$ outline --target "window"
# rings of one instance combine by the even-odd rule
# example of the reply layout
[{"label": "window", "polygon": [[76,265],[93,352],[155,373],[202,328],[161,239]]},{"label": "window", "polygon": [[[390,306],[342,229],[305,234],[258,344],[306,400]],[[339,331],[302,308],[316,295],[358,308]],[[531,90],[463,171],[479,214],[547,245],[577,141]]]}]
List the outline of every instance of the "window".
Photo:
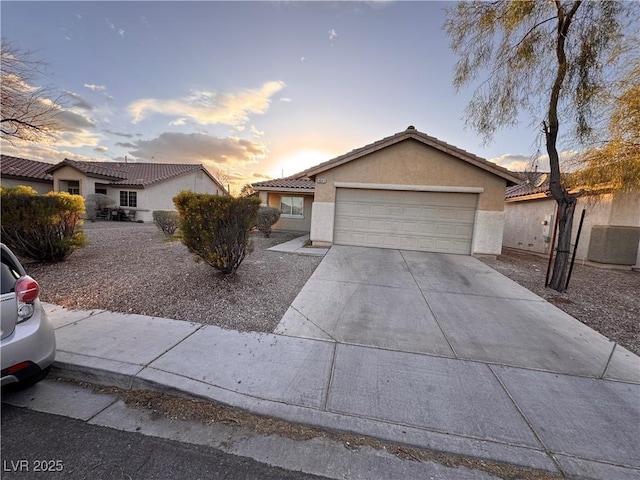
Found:
[{"label": "window", "polygon": [[280,207],[281,215],[295,217],[303,218],[303,211],[304,201],[303,197],[281,197],[281,202]]},{"label": "window", "polygon": [[137,207],[137,192],[133,191],[120,191],[120,206]]},{"label": "window", "polygon": [[67,189],[68,193],[75,195],[80,195],[80,182],[78,181],[67,181]]},{"label": "window", "polygon": [[95,194],[100,194],[107,195],[107,189],[99,188],[95,188]]}]

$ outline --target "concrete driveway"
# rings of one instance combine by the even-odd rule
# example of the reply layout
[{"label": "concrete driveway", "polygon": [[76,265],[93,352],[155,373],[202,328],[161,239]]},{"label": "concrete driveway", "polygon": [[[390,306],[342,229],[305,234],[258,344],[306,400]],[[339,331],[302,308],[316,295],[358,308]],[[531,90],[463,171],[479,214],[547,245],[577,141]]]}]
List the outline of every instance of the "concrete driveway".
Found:
[{"label": "concrete driveway", "polygon": [[333,246],[292,304],[275,330],[278,334],[386,349],[394,351],[417,353],[582,376],[638,382],[640,376],[635,356],[536,295],[471,256],[342,246]]}]

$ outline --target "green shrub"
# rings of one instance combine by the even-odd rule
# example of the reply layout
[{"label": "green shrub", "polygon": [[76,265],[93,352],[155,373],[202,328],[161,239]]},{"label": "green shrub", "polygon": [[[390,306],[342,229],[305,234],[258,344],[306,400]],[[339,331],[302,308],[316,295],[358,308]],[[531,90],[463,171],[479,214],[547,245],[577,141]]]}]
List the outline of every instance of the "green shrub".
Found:
[{"label": "green shrub", "polygon": [[180,216],[178,212],[174,210],[157,210],[152,212],[154,222],[159,229],[163,232],[166,237],[169,237],[173,235],[179,226]]},{"label": "green shrub", "polygon": [[85,202],[86,208],[86,218],[92,221],[96,220],[98,212],[111,207],[115,205],[115,200],[108,196],[104,194],[97,194],[93,194],[87,195]]},{"label": "green shrub", "polygon": [[234,274],[242,262],[246,254],[249,238],[249,232],[255,224],[260,200],[254,197],[238,198],[206,194],[198,194],[184,190],[173,199],[180,216],[180,228],[183,244],[196,256],[226,275]]},{"label": "green shrub", "polygon": [[82,224],[81,217],[85,212],[84,200],[81,196],[69,194],[65,192],[51,192],[45,195],[39,195],[30,187],[16,187],[10,188],[0,187],[1,205],[1,225],[2,241],[17,255],[41,261],[62,261],[75,250],[87,244],[86,236],[80,229]]},{"label": "green shrub", "polygon": [[262,232],[264,236],[268,238],[272,231],[271,227],[279,220],[280,216],[280,210],[276,208],[265,206],[261,206],[258,211],[257,220],[256,226],[260,232]]}]

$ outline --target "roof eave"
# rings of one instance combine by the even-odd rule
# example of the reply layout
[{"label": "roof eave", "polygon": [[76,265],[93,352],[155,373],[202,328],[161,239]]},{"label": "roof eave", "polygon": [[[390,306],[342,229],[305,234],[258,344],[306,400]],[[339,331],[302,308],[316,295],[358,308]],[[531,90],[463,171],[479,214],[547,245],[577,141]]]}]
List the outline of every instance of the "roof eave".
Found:
[{"label": "roof eave", "polygon": [[387,138],[374,143],[367,147],[363,147],[352,152],[340,156],[292,176],[294,178],[303,176],[314,177],[323,172],[337,167],[349,162],[409,139],[413,139],[473,165],[497,176],[504,178],[507,182],[507,186],[512,185],[516,185],[521,182],[521,179],[511,172],[497,165],[491,165],[488,161],[467,152],[461,150],[432,138],[425,134],[417,131],[410,130],[399,133]]},{"label": "roof eave", "polygon": [[3,178],[15,180],[28,181],[34,182],[41,183],[53,184],[53,179],[45,179],[37,177],[34,177],[26,175],[22,175],[4,174],[4,173],[0,176]]},{"label": "roof eave", "polygon": [[316,189],[312,188],[307,188],[285,187],[263,187],[260,186],[256,187],[252,187],[257,191],[273,191],[291,193],[295,193],[314,194]]}]

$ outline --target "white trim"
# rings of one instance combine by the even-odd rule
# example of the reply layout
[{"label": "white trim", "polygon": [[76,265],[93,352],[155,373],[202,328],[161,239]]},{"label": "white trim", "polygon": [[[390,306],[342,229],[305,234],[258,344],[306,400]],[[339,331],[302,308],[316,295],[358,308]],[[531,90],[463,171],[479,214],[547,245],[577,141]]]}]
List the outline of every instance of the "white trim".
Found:
[{"label": "white trim", "polygon": [[436,186],[414,185],[381,184],[360,183],[345,182],[334,182],[334,187],[339,188],[365,189],[382,190],[411,191],[434,192],[457,193],[471,193],[476,194],[484,192],[484,187],[469,187],[447,186]]}]

